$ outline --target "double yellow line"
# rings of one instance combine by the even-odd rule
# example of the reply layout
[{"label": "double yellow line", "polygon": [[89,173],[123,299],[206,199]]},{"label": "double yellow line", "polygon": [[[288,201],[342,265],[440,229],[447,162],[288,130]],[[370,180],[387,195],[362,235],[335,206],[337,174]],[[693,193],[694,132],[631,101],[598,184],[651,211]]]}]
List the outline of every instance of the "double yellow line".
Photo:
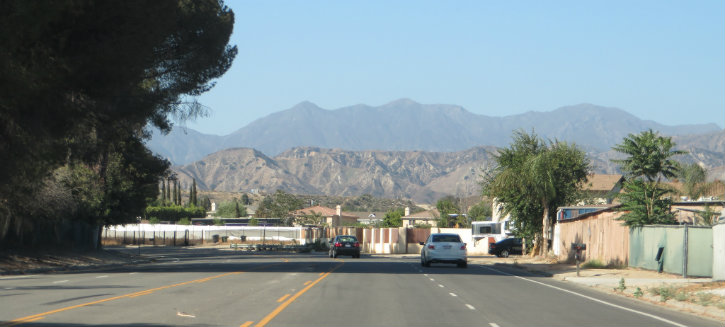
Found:
[{"label": "double yellow line", "polygon": [[[255,325],[255,327],[263,327],[278,315],[293,302],[303,294],[344,264],[344,262],[342,262],[336,266],[329,271],[320,275],[322,276],[310,283],[306,283],[307,286],[292,296],[288,298],[273,311],[263,318],[260,322]],[[249,326],[248,324],[244,327]]]}]

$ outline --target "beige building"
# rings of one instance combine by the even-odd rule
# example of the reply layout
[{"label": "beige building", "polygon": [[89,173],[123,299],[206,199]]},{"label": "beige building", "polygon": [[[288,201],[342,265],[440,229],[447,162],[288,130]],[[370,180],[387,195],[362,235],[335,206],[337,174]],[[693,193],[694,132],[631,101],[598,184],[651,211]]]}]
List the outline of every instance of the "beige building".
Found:
[{"label": "beige building", "polygon": [[413,227],[417,224],[426,224],[432,227],[437,227],[437,222],[440,216],[439,210],[434,209],[413,214],[410,214],[410,210],[407,206],[405,209],[405,216],[401,217],[402,221],[402,227]]},{"label": "beige building", "polygon": [[320,222],[310,222],[309,225],[316,225],[321,223],[330,227],[347,226],[352,226],[358,222],[358,216],[341,211],[341,206],[337,204],[336,209],[320,206],[316,206],[302,209],[292,212],[291,214],[295,219],[295,225],[302,225],[297,222],[303,221],[307,218],[319,216],[322,221]]}]

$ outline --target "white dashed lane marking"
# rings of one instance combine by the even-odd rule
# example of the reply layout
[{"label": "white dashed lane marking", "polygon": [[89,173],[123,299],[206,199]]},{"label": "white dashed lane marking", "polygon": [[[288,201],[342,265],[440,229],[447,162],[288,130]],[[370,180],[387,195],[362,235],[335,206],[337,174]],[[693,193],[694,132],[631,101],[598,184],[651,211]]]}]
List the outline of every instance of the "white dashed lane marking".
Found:
[{"label": "white dashed lane marking", "polygon": [[458,296],[454,293],[449,293],[452,297],[456,297]]},{"label": "white dashed lane marking", "polygon": [[466,307],[467,307],[471,310],[475,310],[475,307],[471,306],[473,305],[467,304],[466,303]]}]

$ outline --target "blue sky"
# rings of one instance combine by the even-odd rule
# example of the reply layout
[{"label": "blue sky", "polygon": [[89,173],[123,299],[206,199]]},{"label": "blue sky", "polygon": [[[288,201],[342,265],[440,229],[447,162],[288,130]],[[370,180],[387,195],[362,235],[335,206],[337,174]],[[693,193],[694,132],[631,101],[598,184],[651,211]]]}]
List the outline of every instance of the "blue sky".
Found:
[{"label": "blue sky", "polygon": [[620,108],[642,118],[669,125],[696,123],[716,123],[722,128],[725,124],[725,1],[317,1],[226,1],[235,13],[236,21],[231,43],[237,45],[239,52],[232,67],[211,91],[199,97],[199,101],[210,108],[210,116],[186,123],[188,127],[210,134],[226,135],[268,114],[287,109],[302,101],[310,101],[325,109],[335,109],[356,104],[381,105],[400,98],[408,98],[421,103],[457,104],[474,113],[491,116],[503,116],[531,111],[550,111],[562,106],[584,103]]}]

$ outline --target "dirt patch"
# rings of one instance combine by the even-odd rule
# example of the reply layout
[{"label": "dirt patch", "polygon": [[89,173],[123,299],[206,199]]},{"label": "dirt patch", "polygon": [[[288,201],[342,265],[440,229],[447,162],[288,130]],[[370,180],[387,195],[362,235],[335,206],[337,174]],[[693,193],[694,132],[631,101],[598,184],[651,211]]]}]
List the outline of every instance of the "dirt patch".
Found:
[{"label": "dirt patch", "polygon": [[11,274],[20,274],[47,271],[56,271],[72,269],[79,269],[95,267],[103,265],[122,264],[133,263],[139,259],[135,256],[111,250],[85,251],[59,250],[55,249],[47,250],[34,250],[24,249],[22,250],[4,250],[0,251],[0,274],[4,275]]}]

